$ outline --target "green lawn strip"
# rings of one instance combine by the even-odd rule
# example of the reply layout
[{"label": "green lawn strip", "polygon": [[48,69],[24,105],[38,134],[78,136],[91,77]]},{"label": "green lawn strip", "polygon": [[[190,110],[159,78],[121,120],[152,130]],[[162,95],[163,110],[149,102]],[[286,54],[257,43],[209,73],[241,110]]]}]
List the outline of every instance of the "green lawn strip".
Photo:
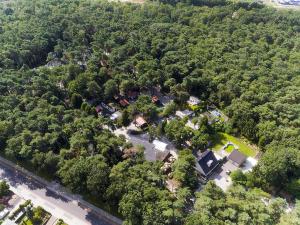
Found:
[{"label": "green lawn strip", "polygon": [[[256,155],[256,151],[254,150],[238,138],[237,138],[225,133],[217,133],[213,138],[212,145],[212,149],[215,150],[220,150],[227,142],[231,142],[237,146],[239,147],[239,151],[243,153],[248,156],[252,156],[252,157]],[[227,152],[231,152],[234,148],[230,146],[226,150]]]}]

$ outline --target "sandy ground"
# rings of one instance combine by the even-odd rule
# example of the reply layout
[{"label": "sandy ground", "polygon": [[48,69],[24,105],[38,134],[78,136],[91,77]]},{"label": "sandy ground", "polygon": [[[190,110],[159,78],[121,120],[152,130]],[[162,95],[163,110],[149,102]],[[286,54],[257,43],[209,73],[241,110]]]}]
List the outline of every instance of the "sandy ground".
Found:
[{"label": "sandy ground", "polygon": [[262,0],[265,4],[279,9],[287,9],[300,10],[300,6],[294,5],[284,5],[277,2],[279,1],[275,0]]}]

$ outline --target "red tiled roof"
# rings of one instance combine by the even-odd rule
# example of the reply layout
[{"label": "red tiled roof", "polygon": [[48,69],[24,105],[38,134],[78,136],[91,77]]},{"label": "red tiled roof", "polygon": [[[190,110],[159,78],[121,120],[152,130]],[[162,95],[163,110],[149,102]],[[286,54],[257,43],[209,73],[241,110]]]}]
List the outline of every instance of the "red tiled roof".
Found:
[{"label": "red tiled roof", "polygon": [[129,103],[126,99],[122,99],[119,101],[120,105],[124,107],[129,105]]},{"label": "red tiled roof", "polygon": [[146,121],[143,117],[140,116],[136,118],[135,121],[136,125],[138,126],[142,126],[148,123]]},{"label": "red tiled roof", "polygon": [[159,101],[159,98],[156,96],[152,96],[152,102],[155,103]]},{"label": "red tiled roof", "polygon": [[96,112],[98,113],[102,111],[104,109],[99,105],[97,106],[96,107]]}]

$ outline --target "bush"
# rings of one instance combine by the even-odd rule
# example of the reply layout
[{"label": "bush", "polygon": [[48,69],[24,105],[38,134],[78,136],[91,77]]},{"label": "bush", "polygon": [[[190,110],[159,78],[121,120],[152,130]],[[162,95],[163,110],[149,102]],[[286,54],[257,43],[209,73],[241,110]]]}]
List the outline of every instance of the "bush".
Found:
[{"label": "bush", "polygon": [[9,193],[9,185],[5,182],[7,181],[1,181],[0,184],[0,198],[1,198],[8,195]]},{"label": "bush", "polygon": [[235,171],[233,171],[230,175],[230,176],[234,184],[245,185],[246,185],[247,181],[247,178],[245,174],[239,169]]},{"label": "bush", "polygon": [[289,183],[288,184],[286,188],[285,189],[285,190],[293,195],[298,199],[300,199],[300,178],[298,179],[294,179]]}]

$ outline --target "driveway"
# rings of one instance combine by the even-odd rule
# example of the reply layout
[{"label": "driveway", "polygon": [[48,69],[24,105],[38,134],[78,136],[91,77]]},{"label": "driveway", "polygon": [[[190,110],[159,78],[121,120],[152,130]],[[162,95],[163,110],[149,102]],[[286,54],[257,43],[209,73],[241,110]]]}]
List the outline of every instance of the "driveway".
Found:
[{"label": "driveway", "polygon": [[142,145],[145,149],[144,153],[145,157],[146,160],[151,161],[156,161],[156,152],[155,147],[153,143],[149,142],[149,136],[146,134],[136,135],[128,134],[129,140],[133,145]]},{"label": "driveway", "polygon": [[4,159],[0,159],[0,179],[5,179],[9,184],[12,191],[19,196],[25,199],[30,199],[35,206],[39,206],[43,207],[46,211],[50,212],[54,217],[63,219],[68,225],[107,225],[120,224],[122,223],[113,221],[108,218],[117,219],[103,211],[102,214],[98,213],[94,208],[89,208],[83,205],[82,201],[72,197],[71,195],[67,195],[61,191],[57,191],[51,190],[51,187],[44,184],[40,182],[36,179],[30,176],[26,173],[15,169],[8,164],[5,163]]}]

